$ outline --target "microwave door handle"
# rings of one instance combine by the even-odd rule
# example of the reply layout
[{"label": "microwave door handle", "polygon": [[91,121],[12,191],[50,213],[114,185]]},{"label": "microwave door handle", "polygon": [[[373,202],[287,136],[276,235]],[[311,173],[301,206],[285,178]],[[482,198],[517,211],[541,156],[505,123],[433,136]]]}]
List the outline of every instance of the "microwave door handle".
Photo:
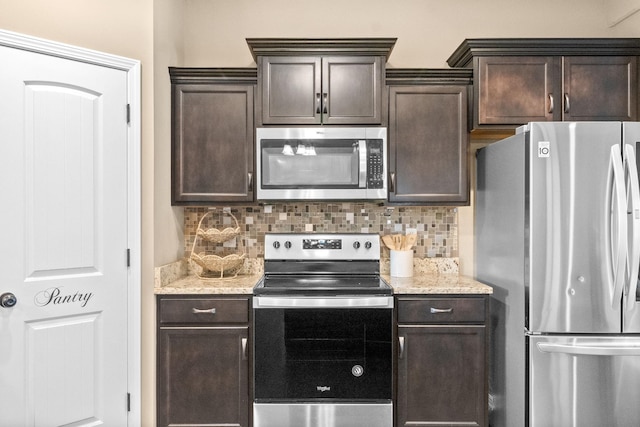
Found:
[{"label": "microwave door handle", "polygon": [[358,140],[359,162],[359,178],[358,180],[359,184],[359,188],[367,188],[367,147],[366,140]]}]

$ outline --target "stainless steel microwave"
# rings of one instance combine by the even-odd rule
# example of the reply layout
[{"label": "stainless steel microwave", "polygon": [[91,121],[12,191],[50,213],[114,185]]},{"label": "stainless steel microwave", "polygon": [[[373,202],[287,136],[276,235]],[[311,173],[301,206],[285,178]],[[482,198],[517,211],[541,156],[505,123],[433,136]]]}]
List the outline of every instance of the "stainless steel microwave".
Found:
[{"label": "stainless steel microwave", "polygon": [[256,133],[257,154],[256,175],[256,191],[258,200],[382,200],[387,198],[387,129],[383,127],[306,127],[304,128],[257,128]]}]

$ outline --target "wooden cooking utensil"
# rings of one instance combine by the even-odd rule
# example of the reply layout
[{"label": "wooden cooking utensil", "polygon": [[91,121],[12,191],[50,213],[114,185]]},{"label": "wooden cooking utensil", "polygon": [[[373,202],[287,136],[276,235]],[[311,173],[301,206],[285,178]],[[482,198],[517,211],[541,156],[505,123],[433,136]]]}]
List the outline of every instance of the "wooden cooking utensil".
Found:
[{"label": "wooden cooking utensil", "polygon": [[416,243],[417,239],[417,234],[407,234],[405,237],[404,250],[411,250],[414,244]]},{"label": "wooden cooking utensil", "polygon": [[383,235],[382,238],[383,242],[388,248],[392,250],[396,250],[396,249],[393,237],[390,235]]},{"label": "wooden cooking utensil", "polygon": [[394,245],[394,249],[397,250],[401,250],[402,246],[402,235],[398,234],[393,234],[395,235],[392,235]]}]

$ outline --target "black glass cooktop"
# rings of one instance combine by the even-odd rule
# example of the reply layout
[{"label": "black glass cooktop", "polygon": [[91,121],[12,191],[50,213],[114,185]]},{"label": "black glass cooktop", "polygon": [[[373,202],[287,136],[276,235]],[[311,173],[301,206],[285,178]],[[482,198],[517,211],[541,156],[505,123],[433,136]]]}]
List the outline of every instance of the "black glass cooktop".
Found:
[{"label": "black glass cooktop", "polygon": [[319,294],[334,295],[344,295],[348,294],[355,295],[392,295],[392,289],[379,275],[362,275],[352,276],[330,275],[265,275],[262,280],[258,283],[254,289],[254,295],[315,295]]}]

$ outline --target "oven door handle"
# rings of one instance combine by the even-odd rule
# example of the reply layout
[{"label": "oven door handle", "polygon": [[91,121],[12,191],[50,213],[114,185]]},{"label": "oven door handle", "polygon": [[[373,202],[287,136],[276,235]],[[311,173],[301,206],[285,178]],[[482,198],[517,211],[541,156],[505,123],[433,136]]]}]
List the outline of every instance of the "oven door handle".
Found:
[{"label": "oven door handle", "polygon": [[353,297],[276,297],[270,296],[268,297],[253,297],[253,306],[255,309],[266,308],[393,308],[393,296]]}]

